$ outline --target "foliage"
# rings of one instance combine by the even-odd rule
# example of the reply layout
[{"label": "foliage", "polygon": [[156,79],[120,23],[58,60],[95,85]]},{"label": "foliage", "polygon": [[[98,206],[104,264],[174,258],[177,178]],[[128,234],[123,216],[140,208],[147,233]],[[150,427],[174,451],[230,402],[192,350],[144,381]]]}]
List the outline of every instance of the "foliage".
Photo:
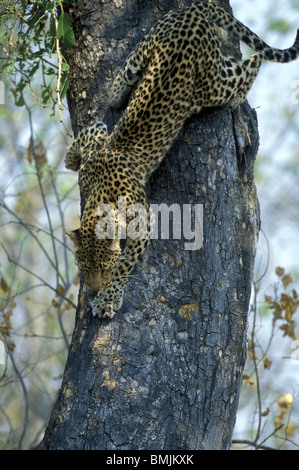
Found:
[{"label": "foliage", "polygon": [[[30,110],[25,107],[14,112],[14,106],[8,101],[6,109],[1,107],[0,120],[0,156],[3,160],[2,165],[0,211],[1,242],[0,247],[0,438],[0,448],[26,448],[34,446],[40,439],[61,379],[73,325],[78,279],[72,252],[66,243],[65,232],[72,221],[74,211],[72,203],[77,207],[78,203],[77,180],[60,168],[66,144],[64,133],[57,133],[57,121],[47,117],[46,110],[35,107],[35,119],[43,122],[37,138],[35,133]],[[21,145],[25,129],[29,123],[28,145]],[[3,343],[5,347],[5,358],[1,355]],[[38,119],[38,112],[42,113],[42,119]]]},{"label": "foliage", "polygon": [[[13,2],[4,0],[0,6],[2,37],[0,42],[2,50],[1,65],[2,73],[11,84],[5,107],[0,106],[0,156],[1,162],[0,221],[1,239],[0,258],[0,448],[30,448],[39,441],[52,406],[64,366],[72,328],[78,279],[70,248],[66,245],[65,234],[68,214],[73,214],[72,201],[78,206],[77,178],[59,169],[67,144],[65,134],[57,132],[57,119],[52,119],[58,103],[61,122],[67,122],[67,117],[62,118],[63,112],[62,100],[68,88],[68,65],[63,54],[74,42],[74,37],[65,8],[72,3],[59,1],[43,2],[25,1]],[[1,353],[5,344],[5,358]]]},{"label": "foliage", "polygon": [[[243,377],[243,389],[241,395],[241,410],[245,403],[250,410],[252,426],[246,430],[249,438],[232,440],[234,446],[244,445],[257,449],[294,449],[298,448],[298,434],[299,430],[296,420],[293,416],[298,410],[297,396],[289,381],[284,380],[281,384],[277,379],[278,374],[294,374],[299,363],[297,356],[299,341],[296,340],[295,329],[297,325],[295,319],[299,304],[297,291],[292,287],[294,283],[292,277],[285,272],[284,268],[276,267],[275,272],[277,280],[273,286],[273,293],[270,295],[261,288],[261,282],[265,274],[253,283],[253,298],[251,308],[251,325],[248,344],[248,358]],[[267,335],[263,330],[268,322]],[[260,301],[259,294],[264,297],[264,302]],[[289,351],[283,356],[284,347]],[[285,337],[285,344],[281,341]],[[295,348],[293,352],[288,352]]]},{"label": "foliage", "polygon": [[[74,0],[56,0],[52,1],[28,0],[23,0],[12,2],[8,0],[4,0],[0,7],[0,18],[3,30],[0,46],[3,52],[1,70],[9,76],[13,83],[12,91],[14,95],[16,105],[20,107],[26,104],[24,91],[29,88],[32,95],[41,107],[51,107],[54,111],[57,104],[60,112],[63,108],[61,102],[66,95],[69,85],[69,66],[63,54],[65,50],[73,46],[75,42],[75,37],[65,7],[70,7]],[[32,82],[37,73],[41,74],[40,86],[41,90],[39,94],[32,86]],[[57,54],[57,62],[54,55]]]}]

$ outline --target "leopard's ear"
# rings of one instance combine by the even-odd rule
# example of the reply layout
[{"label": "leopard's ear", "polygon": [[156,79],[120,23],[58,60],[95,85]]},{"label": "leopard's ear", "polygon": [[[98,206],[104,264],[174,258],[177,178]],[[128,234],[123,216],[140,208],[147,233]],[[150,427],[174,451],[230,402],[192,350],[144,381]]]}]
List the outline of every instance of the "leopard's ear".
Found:
[{"label": "leopard's ear", "polygon": [[113,252],[117,252],[117,250],[120,254],[121,252],[120,243],[120,239],[116,238],[117,239],[112,239],[110,244],[109,245],[108,250],[109,248],[109,251]]},{"label": "leopard's ear", "polygon": [[76,230],[68,232],[66,232],[66,235],[70,238],[74,245],[74,248],[75,252],[78,251],[81,246],[80,243],[80,229],[76,229]]}]

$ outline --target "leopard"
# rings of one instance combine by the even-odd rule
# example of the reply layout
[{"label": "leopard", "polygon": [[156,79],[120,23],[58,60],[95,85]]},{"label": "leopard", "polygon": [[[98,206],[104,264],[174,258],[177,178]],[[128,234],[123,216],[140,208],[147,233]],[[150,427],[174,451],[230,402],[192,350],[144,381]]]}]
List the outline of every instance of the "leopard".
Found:
[{"label": "leopard", "polygon": [[[258,73],[263,60],[286,63],[299,58],[299,28],[293,46],[287,49],[272,48],[246,26],[222,8],[206,0],[202,0],[184,8],[169,11],[151,28],[149,32],[128,56],[113,82],[108,99],[108,105],[117,108],[124,108],[120,117],[110,135],[104,122],[98,121],[80,132],[66,153],[65,168],[79,172],[78,183],[85,202],[79,229],[67,233],[73,243],[76,262],[85,279],[88,288],[96,292],[91,305],[94,316],[110,319],[121,308],[124,290],[129,276],[147,248],[149,240],[149,208],[145,188],[150,176],[158,167],[189,117],[206,108],[228,105],[232,111],[244,102]],[[255,53],[245,60],[225,54],[220,33],[221,29],[251,47]],[[139,222],[145,236],[127,237],[123,247],[121,243],[128,219],[124,215],[133,204],[147,208]],[[124,210],[120,210],[118,203],[120,199],[124,202]],[[104,225],[107,229],[106,235],[102,233]],[[108,225],[111,229],[108,237]]]}]

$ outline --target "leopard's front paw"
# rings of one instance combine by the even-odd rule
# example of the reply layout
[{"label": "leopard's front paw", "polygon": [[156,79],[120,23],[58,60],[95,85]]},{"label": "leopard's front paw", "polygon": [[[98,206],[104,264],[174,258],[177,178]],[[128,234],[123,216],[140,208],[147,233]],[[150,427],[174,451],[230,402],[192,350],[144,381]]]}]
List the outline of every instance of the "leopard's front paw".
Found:
[{"label": "leopard's front paw", "polygon": [[123,291],[116,291],[112,288],[108,288],[103,291],[99,292],[99,294],[93,299],[92,304],[92,308],[93,316],[97,316],[100,318],[105,318],[112,319],[115,314],[115,312],[121,308],[123,296]]}]

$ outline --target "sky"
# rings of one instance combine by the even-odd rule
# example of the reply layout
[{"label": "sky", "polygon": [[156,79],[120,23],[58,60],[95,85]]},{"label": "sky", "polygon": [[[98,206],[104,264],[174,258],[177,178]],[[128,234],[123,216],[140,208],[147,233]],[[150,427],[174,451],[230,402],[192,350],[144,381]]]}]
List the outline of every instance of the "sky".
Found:
[{"label": "sky", "polygon": [[[299,131],[299,68],[298,60],[288,64],[264,63],[248,97],[249,104],[257,110],[260,138],[260,146],[256,163],[256,183],[261,212],[261,222],[262,230],[260,234],[254,274],[256,280],[266,268],[269,255],[269,266],[263,282],[260,298],[262,303],[265,293],[273,294],[277,285],[277,277],[274,272],[276,266],[283,266],[295,280],[290,289],[294,287],[298,290],[299,278]],[[299,24],[299,1],[289,0],[273,1],[259,0],[231,0],[235,17],[243,22],[273,47],[286,48],[293,44]],[[261,370],[263,410],[270,404],[270,410],[278,410],[275,393],[267,395],[265,391],[270,390],[280,394],[289,393],[298,398],[294,403],[297,407],[291,416],[298,426],[299,360],[290,361],[290,356],[297,351],[289,347],[296,344],[286,340],[278,332],[273,341],[270,353],[273,364],[271,374]],[[253,423],[253,412],[256,402],[246,393],[241,396],[241,402],[234,434],[234,438],[245,437],[249,423]],[[271,321],[260,316],[258,320],[258,334],[263,346],[267,340],[267,332],[272,329]],[[290,29],[285,35],[268,29],[269,21],[284,20],[290,25]],[[271,423],[270,415],[262,421],[263,427],[267,421]],[[298,326],[296,330],[298,338]]]},{"label": "sky", "polygon": [[[273,271],[273,266],[282,265],[291,270],[299,272],[298,260],[299,246],[299,194],[298,190],[299,182],[299,148],[298,144],[299,126],[299,93],[295,95],[296,87],[299,89],[299,69],[298,60],[288,64],[264,63],[255,82],[248,96],[249,103],[256,109],[258,115],[260,138],[260,146],[256,166],[260,165],[267,176],[265,180],[260,183],[256,181],[258,196],[261,207],[262,228],[269,241],[271,253],[270,266]],[[291,0],[275,1],[270,2],[254,0],[246,1],[230,0],[236,17],[250,27],[269,44],[275,47],[286,48],[293,44],[299,22],[299,4],[297,8],[291,7]],[[269,17],[273,19],[284,20],[293,26],[285,36],[277,32],[268,31]],[[260,238],[261,253],[266,249],[263,233]],[[292,124],[288,126],[287,115],[293,113]],[[293,164],[297,161],[297,167]]]}]

